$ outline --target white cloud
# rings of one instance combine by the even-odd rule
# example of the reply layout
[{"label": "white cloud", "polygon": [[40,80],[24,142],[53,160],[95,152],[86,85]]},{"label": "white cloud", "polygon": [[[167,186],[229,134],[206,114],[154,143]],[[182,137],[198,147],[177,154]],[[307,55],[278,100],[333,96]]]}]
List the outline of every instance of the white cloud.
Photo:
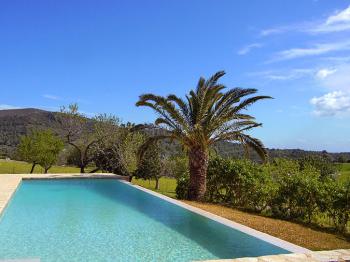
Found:
[{"label": "white cloud", "polygon": [[326,22],[326,24],[332,24],[339,23],[350,22],[350,4],[349,7],[341,11],[336,13],[336,14],[329,17],[328,18]]},{"label": "white cloud", "polygon": [[326,57],[320,58],[323,60],[335,63],[346,63],[350,62],[350,56],[328,56],[330,57]]},{"label": "white cloud", "polygon": [[337,70],[336,71],[326,77],[322,78],[318,78],[320,85],[326,89],[333,91],[339,91],[337,90],[343,91],[347,93],[350,93],[350,64],[346,63],[344,64],[340,64],[336,66],[333,70]]},{"label": "white cloud", "polygon": [[338,11],[334,14],[329,16],[325,19],[320,20],[316,21],[308,21],[296,24],[294,24],[272,28],[262,30],[260,33],[261,36],[267,36],[275,34],[279,34],[289,32],[301,32],[314,34],[317,33],[332,33],[350,30],[350,5],[348,7],[342,10]]},{"label": "white cloud", "polygon": [[257,48],[261,48],[262,46],[262,44],[258,43],[254,43],[249,45],[248,45],[244,47],[237,51],[239,52],[236,52],[240,55],[244,55],[248,53],[253,49]]},{"label": "white cloud", "polygon": [[276,58],[271,61],[275,61],[286,60],[303,57],[308,56],[315,56],[338,51],[350,50],[350,41],[343,41],[345,42],[325,43],[320,44],[316,44],[312,47],[308,48],[295,48],[284,50],[278,53],[277,52]]},{"label": "white cloud", "polygon": [[311,74],[312,74],[313,70],[309,69],[294,69],[287,72],[270,74],[266,75],[266,79],[267,78],[271,80],[293,80],[297,79],[302,78]]},{"label": "white cloud", "polygon": [[6,104],[0,104],[0,110],[16,109],[17,109],[21,108],[16,106]]},{"label": "white cloud", "polygon": [[314,28],[312,28],[308,30],[307,31],[311,33],[331,33],[345,31],[350,30],[350,23],[341,23],[339,24],[328,25],[326,24],[322,24]]},{"label": "white cloud", "polygon": [[251,76],[259,76],[269,80],[285,81],[289,80],[293,80],[303,78],[315,74],[315,70],[314,69],[304,68],[299,68],[295,69],[278,70],[262,71],[248,74]]},{"label": "white cloud", "polygon": [[338,70],[336,69],[330,69],[325,68],[318,70],[316,73],[316,77],[320,79],[323,79],[333,74]]},{"label": "white cloud", "polygon": [[43,97],[51,100],[61,100],[61,98],[57,96],[49,94],[44,94]]},{"label": "white cloud", "polygon": [[318,116],[345,116],[349,115],[350,111],[350,94],[342,91],[335,91],[326,94],[320,97],[315,97],[310,100],[310,103],[314,106],[314,110],[313,113]]},{"label": "white cloud", "polygon": [[303,29],[301,28],[306,28],[310,27],[308,25],[309,23],[306,24],[302,23],[298,23],[296,24],[291,24],[283,26],[274,27],[266,29],[260,31],[260,36],[264,36],[262,37],[273,35],[281,34],[294,31],[300,31]]},{"label": "white cloud", "polygon": [[286,31],[282,29],[284,28],[269,28],[271,29],[266,29],[261,31],[260,34],[262,36],[267,36],[275,34],[279,34],[284,32]]},{"label": "white cloud", "polygon": [[319,33],[325,33],[338,32],[343,31],[350,30],[350,6],[345,9],[337,12],[333,15],[329,16],[326,20],[326,21],[309,30],[310,32]]}]

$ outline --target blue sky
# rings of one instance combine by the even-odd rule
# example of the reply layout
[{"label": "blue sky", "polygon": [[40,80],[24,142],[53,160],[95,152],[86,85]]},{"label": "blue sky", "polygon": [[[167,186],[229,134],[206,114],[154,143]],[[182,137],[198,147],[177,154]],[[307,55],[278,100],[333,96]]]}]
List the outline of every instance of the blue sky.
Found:
[{"label": "blue sky", "polygon": [[125,121],[148,122],[154,119],[153,113],[146,108],[138,108],[134,106],[140,94],[148,92],[164,95],[171,93],[183,95],[196,85],[199,76],[207,77],[219,70],[224,70],[228,73],[221,81],[229,87],[257,88],[261,94],[274,96],[275,100],[263,101],[249,109],[265,127],[254,131],[254,135],[262,139],[268,147],[337,151],[350,151],[350,1],[340,0],[267,0],[263,1],[257,0],[205,0],[93,1],[61,0],[25,1],[9,0],[0,2],[0,109],[34,107],[53,110],[73,102],[78,102],[82,111],[90,115],[104,112],[117,115]]}]

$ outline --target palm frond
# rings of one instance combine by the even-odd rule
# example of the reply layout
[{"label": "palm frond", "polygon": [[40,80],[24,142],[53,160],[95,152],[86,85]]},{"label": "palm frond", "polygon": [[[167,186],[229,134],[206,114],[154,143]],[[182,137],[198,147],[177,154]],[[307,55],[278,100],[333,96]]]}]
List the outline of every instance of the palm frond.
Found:
[{"label": "palm frond", "polygon": [[[165,137],[179,140],[183,147],[199,146],[205,149],[211,144],[221,140],[238,142],[242,144],[246,147],[253,148],[261,157],[265,158],[266,151],[261,141],[244,133],[262,125],[255,122],[255,117],[242,113],[243,110],[252,105],[259,100],[272,98],[269,96],[253,96],[258,90],[251,88],[246,89],[237,87],[224,92],[226,87],[218,82],[221,77],[225,75],[225,71],[219,71],[206,80],[202,76],[199,80],[195,89],[190,91],[188,95],[183,99],[173,94],[171,94],[165,97],[152,94],[147,94],[141,95],[139,101],[135,104],[138,106],[146,106],[152,108],[159,116],[155,121],[155,125],[166,127],[168,133]],[[158,140],[158,136],[154,138]]]},{"label": "palm frond", "polygon": [[251,137],[251,136],[242,133],[238,136],[242,139],[243,144],[247,145],[248,147],[253,149],[261,158],[262,160],[266,161],[268,157],[268,154],[266,149],[263,144],[259,139]]},{"label": "palm frond", "polygon": [[243,101],[237,106],[236,105],[236,110],[237,112],[241,110],[241,109],[245,109],[249,106],[260,100],[265,99],[274,99],[270,96],[254,96],[256,97],[252,97],[247,99]]}]

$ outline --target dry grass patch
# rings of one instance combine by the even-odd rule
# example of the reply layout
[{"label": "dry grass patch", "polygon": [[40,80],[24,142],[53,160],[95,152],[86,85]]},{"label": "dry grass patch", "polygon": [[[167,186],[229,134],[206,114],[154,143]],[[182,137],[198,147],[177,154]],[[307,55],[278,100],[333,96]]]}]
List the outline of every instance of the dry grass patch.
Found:
[{"label": "dry grass patch", "polygon": [[347,249],[350,249],[350,241],[345,238],[345,237],[309,228],[305,226],[295,223],[277,219],[257,215],[244,212],[234,209],[226,207],[220,205],[187,201],[182,201],[187,204],[191,205],[222,217],[247,226],[268,234],[282,239],[300,246],[313,250]]}]

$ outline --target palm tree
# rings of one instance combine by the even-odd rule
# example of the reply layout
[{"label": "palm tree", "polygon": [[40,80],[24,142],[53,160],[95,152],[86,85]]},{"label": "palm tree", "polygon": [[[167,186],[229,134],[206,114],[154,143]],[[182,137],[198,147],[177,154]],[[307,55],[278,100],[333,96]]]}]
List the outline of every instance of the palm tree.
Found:
[{"label": "palm tree", "polygon": [[169,95],[165,97],[152,94],[144,94],[140,96],[136,106],[146,106],[151,108],[159,115],[155,121],[154,125],[166,129],[166,134],[152,136],[146,142],[142,148],[146,148],[149,144],[162,139],[178,140],[182,146],[187,149],[189,161],[190,181],[188,197],[191,200],[202,200],[206,190],[206,179],[210,146],[220,141],[228,141],[242,143],[246,149],[249,147],[255,150],[259,154],[262,159],[266,159],[267,153],[261,141],[245,133],[245,132],[261,125],[260,123],[256,123],[254,117],[241,112],[260,99],[272,98],[268,96],[251,96],[258,91],[254,89],[233,88],[224,92],[225,86],[217,82],[226,73],[223,71],[219,71],[207,80],[202,77],[199,80],[196,89],[190,91],[185,100],[173,94]]}]

